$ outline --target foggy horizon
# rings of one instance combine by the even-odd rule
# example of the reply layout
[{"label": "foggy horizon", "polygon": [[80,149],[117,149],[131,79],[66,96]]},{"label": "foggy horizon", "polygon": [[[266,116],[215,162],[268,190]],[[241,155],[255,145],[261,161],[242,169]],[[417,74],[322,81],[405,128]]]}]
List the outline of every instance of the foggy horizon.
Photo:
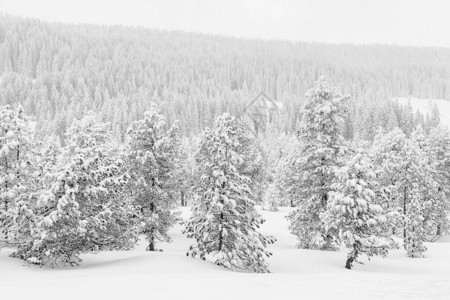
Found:
[{"label": "foggy horizon", "polygon": [[[438,1],[429,2],[420,0],[408,1],[401,0],[395,1],[331,1],[327,0],[313,1],[304,0],[298,1],[275,1],[271,0],[257,1],[216,1],[212,3],[203,0],[187,1],[174,0],[164,1],[111,1],[97,0],[65,1],[45,0],[38,3],[24,0],[15,1],[0,0],[0,13],[36,19],[43,21],[70,24],[118,25],[151,29],[205,34],[210,35],[271,41],[308,42],[333,44],[414,46],[419,47],[439,47],[450,48],[450,21],[445,17],[445,12],[450,10],[450,2]],[[53,10],[46,10],[50,5]]]}]

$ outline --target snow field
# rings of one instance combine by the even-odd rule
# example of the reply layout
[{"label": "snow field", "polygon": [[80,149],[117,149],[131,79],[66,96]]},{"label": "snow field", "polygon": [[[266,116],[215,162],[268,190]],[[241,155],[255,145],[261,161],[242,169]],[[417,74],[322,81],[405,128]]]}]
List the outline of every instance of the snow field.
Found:
[{"label": "snow field", "polygon": [[[336,252],[329,252],[295,249],[296,240],[287,230],[288,223],[284,217],[291,209],[282,207],[278,212],[261,211],[266,220],[261,229],[262,233],[276,236],[277,242],[269,247],[274,254],[269,260],[270,274],[239,273],[233,272],[208,262],[185,256],[192,241],[181,234],[181,225],[176,225],[170,232],[174,242],[159,245],[165,252],[145,252],[145,240],[134,251],[124,252],[106,252],[83,255],[83,263],[78,267],[41,268],[7,256],[14,250],[8,249],[0,250],[0,299],[31,299],[35,300],[68,299],[175,299],[179,300],[198,299],[371,299],[450,299],[450,238],[445,238],[436,243],[427,243],[428,250],[424,259],[414,259],[406,257],[406,252],[402,249],[391,251],[387,258],[375,257],[364,265],[356,264],[352,270],[345,269],[346,249]],[[182,207],[182,218],[187,219],[190,213],[190,207]]]}]

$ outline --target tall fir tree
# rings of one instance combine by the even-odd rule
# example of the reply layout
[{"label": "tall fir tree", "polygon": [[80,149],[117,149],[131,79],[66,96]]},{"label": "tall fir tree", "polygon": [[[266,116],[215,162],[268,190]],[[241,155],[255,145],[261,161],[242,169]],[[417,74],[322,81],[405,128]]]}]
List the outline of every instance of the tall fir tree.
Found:
[{"label": "tall fir tree", "polygon": [[137,210],[140,226],[140,232],[144,234],[148,242],[147,251],[155,251],[156,242],[161,241],[167,242],[171,241],[168,231],[178,220],[179,212],[175,211],[179,197],[178,185],[182,174],[180,156],[180,142],[178,122],[174,123],[170,129],[166,130],[166,122],[164,117],[153,103],[149,111],[145,112],[143,119],[133,122],[128,130],[127,161],[128,168],[131,179],[129,183],[133,204]]},{"label": "tall fir tree", "polygon": [[336,178],[334,170],[342,165],[342,160],[345,153],[345,143],[342,134],[342,119],[346,113],[346,107],[345,102],[348,98],[343,96],[321,79],[316,83],[316,87],[310,90],[306,95],[308,100],[303,109],[301,128],[299,132],[300,140],[302,144],[300,157],[296,161],[295,167],[299,169],[294,172],[300,176],[298,181],[294,183],[297,195],[296,204],[297,209],[288,215],[290,223],[290,231],[299,239],[299,248],[314,249],[334,249],[334,237],[327,232],[320,216],[326,209],[328,201],[328,194],[331,190],[331,186]]},{"label": "tall fir tree", "polygon": [[16,238],[15,233],[14,218],[17,208],[17,203],[18,199],[25,197],[32,187],[34,180],[33,176],[34,160],[35,153],[33,151],[33,133],[30,127],[29,121],[20,105],[16,110],[9,106],[0,107],[0,248],[2,244],[14,244]]},{"label": "tall fir tree", "polygon": [[426,232],[424,224],[425,218],[424,219],[425,204],[423,200],[422,193],[420,186],[417,182],[411,183],[411,188],[406,191],[405,200],[409,202],[405,207],[404,216],[405,214],[404,229],[404,247],[407,252],[407,255],[414,258],[419,257],[424,257],[424,252],[428,249],[424,244]]},{"label": "tall fir tree", "polygon": [[273,185],[280,199],[277,200],[279,204],[283,204],[287,206],[294,207],[296,202],[300,196],[301,192],[301,187],[297,184],[302,178],[302,156],[301,145],[297,138],[291,138],[289,145],[284,150],[284,152],[275,169],[275,173],[273,183]]},{"label": "tall fir tree", "polygon": [[417,188],[423,187],[425,182],[427,183],[421,194],[423,199],[427,205],[424,208],[423,214],[425,226],[425,231],[426,235],[437,235],[438,237],[443,234],[447,233],[450,223],[449,217],[450,205],[448,197],[449,193],[448,186],[448,171],[446,165],[448,168],[448,155],[446,152],[450,145],[449,135],[447,130],[442,131],[439,135],[440,141],[436,145],[436,136],[431,135],[441,130],[434,128],[428,136],[422,126],[417,126],[410,137],[412,141],[422,152],[424,156],[423,161],[425,165],[424,175],[426,175],[421,184]]},{"label": "tall fir tree", "polygon": [[189,248],[187,255],[204,259],[210,258],[217,264],[233,270],[259,272],[268,272],[266,258],[272,254],[265,248],[275,240],[256,231],[265,220],[255,210],[255,202],[251,197],[251,180],[239,172],[238,166],[242,165],[246,157],[245,147],[241,143],[242,137],[248,135],[244,126],[235,118],[228,114],[224,114],[216,119],[213,129],[206,129],[196,158],[201,172],[201,176],[194,189],[194,203],[192,216],[186,224],[185,232],[189,238],[194,238],[197,242]]},{"label": "tall fir tree", "polygon": [[429,139],[429,155],[432,161],[432,167],[434,171],[435,180],[437,180],[439,192],[443,193],[444,197],[443,206],[438,208],[438,219],[439,219],[436,230],[436,235],[441,236],[450,233],[450,133],[448,129],[441,126],[439,126],[430,130]]},{"label": "tall fir tree", "polygon": [[389,205],[393,207],[397,206],[403,217],[402,225],[404,242],[404,246],[409,257],[423,257],[423,252],[427,249],[422,245],[425,240],[425,235],[434,228],[436,229],[438,220],[436,213],[444,202],[443,194],[439,189],[439,185],[435,178],[431,161],[426,152],[426,141],[423,135],[424,131],[420,133],[416,130],[411,133],[412,137],[409,140],[404,133],[399,129],[395,129],[389,133],[377,136],[374,144],[375,158],[375,162],[383,171],[379,179],[381,184],[387,187],[391,192]]},{"label": "tall fir tree", "polygon": [[438,127],[441,121],[440,117],[440,113],[438,108],[436,102],[433,102],[431,110],[430,121],[430,126],[431,128],[435,128]]},{"label": "tall fir tree", "polygon": [[387,211],[382,208],[380,196],[381,191],[377,179],[377,173],[368,154],[363,150],[360,149],[338,172],[338,180],[333,185],[326,211],[323,217],[327,230],[336,232],[340,242],[350,249],[345,266],[346,268],[351,269],[354,262],[358,262],[358,257],[364,254],[369,257],[376,255],[386,256],[389,248],[393,243],[390,226],[395,224],[395,220],[399,215],[397,211]]}]

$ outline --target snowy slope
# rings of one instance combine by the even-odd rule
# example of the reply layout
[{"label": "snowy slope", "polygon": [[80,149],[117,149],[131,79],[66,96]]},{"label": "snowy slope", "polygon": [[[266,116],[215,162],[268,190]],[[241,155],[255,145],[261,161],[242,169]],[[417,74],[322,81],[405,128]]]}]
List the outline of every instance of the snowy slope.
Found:
[{"label": "snowy slope", "polygon": [[444,126],[450,127],[450,101],[446,100],[438,99],[422,99],[410,97],[400,97],[396,98],[392,98],[402,104],[406,104],[410,101],[414,111],[418,110],[424,114],[431,113],[431,108],[435,102],[439,110],[441,122]]},{"label": "snowy slope", "polygon": [[[160,245],[166,251],[153,253],[144,252],[145,244],[140,245],[135,251],[125,252],[105,252],[95,255],[83,255],[84,262],[79,268],[64,267],[53,269],[36,267],[8,257],[12,250],[0,250],[0,299],[78,299],[175,299],[179,300],[198,299],[349,299],[381,299],[450,299],[450,240],[443,240],[439,243],[427,244],[429,250],[425,259],[415,259],[407,258],[402,250],[393,251],[387,259],[375,258],[365,265],[356,265],[352,271],[344,268],[346,252],[325,252],[295,249],[295,238],[289,234],[284,217],[290,209],[284,208],[279,212],[262,212],[267,220],[262,229],[265,233],[273,235],[279,240],[271,247],[275,255],[270,260],[271,274],[251,274],[231,272],[208,262],[186,257],[185,253],[191,242],[182,235],[180,225],[172,230],[173,243]],[[185,219],[189,214],[189,209],[183,208],[183,215]]]}]

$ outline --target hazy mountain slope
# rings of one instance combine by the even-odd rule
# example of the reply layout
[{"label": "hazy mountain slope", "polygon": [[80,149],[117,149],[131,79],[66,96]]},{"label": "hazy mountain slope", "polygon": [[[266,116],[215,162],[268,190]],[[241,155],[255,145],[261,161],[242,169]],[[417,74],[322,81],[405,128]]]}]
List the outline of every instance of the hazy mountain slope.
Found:
[{"label": "hazy mountain slope", "polygon": [[152,102],[158,102],[169,121],[180,120],[183,134],[197,133],[211,124],[213,117],[225,111],[240,115],[247,103],[262,91],[275,100],[283,102],[285,109],[276,125],[278,130],[289,131],[295,129],[299,107],[306,92],[320,76],[324,75],[330,83],[340,87],[344,93],[351,94],[355,101],[380,102],[395,96],[412,95],[423,98],[450,99],[450,49],[389,46],[376,45],[365,46],[250,40],[180,32],[170,32],[120,26],[77,25],[50,23],[0,14],[0,105],[21,103],[28,114],[36,116],[38,132],[52,132],[61,136],[73,117],[79,117],[91,109],[102,114],[104,119],[110,122],[118,137],[122,138],[129,123],[137,118]]}]

